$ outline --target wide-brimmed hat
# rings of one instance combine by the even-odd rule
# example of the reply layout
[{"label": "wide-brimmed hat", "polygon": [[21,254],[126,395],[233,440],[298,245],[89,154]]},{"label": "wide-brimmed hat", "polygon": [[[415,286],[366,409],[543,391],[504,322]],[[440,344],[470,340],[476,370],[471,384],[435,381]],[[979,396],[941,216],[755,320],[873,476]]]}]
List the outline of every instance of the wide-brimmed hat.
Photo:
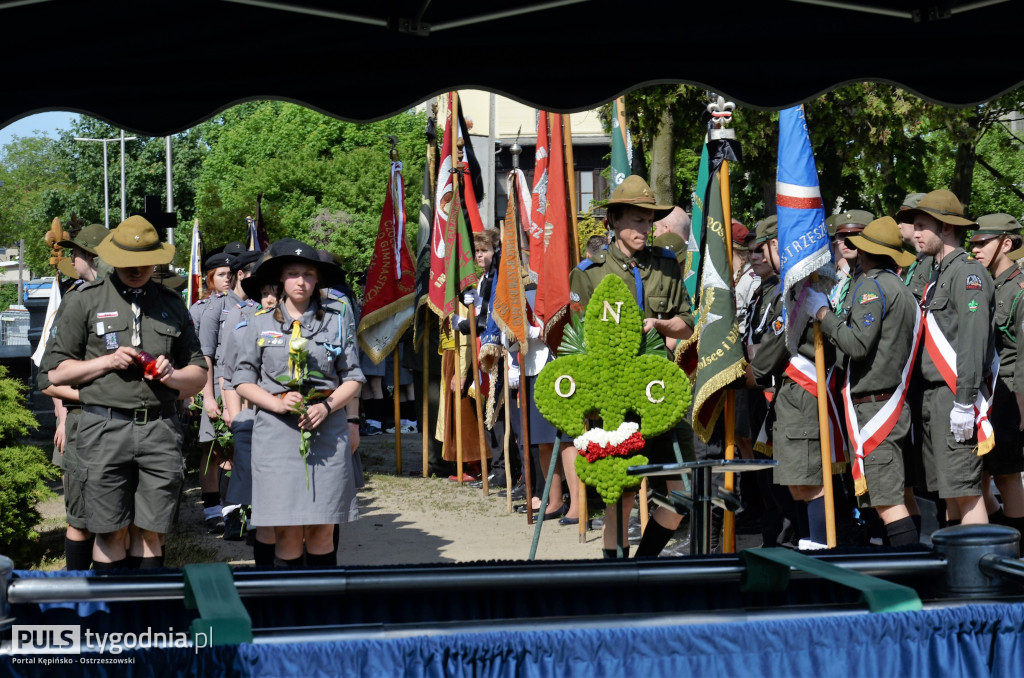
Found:
[{"label": "wide-brimmed hat", "polygon": [[258,277],[261,281],[261,285],[268,282],[275,283],[279,282],[285,266],[296,263],[308,264],[313,266],[317,269],[319,286],[324,289],[340,284],[344,279],[344,274],[341,268],[332,262],[321,261],[317,249],[301,241],[293,240],[289,243],[278,242],[279,246],[275,251],[279,253],[262,263],[252,277]]},{"label": "wide-brimmed hat", "polygon": [[777,238],[777,215],[772,215],[757,222],[755,228],[755,238],[751,246],[754,247],[769,240]]},{"label": "wide-brimmed hat", "polygon": [[286,251],[293,250],[302,245],[301,241],[289,238],[284,238],[270,244],[266,252],[257,252],[257,264],[246,278],[242,280],[241,285],[244,292],[251,299],[258,300],[262,293],[263,286],[269,284],[277,284],[280,280],[266,281],[259,276],[259,271],[265,261]]},{"label": "wide-brimmed hat", "polygon": [[672,232],[664,233],[655,238],[653,242],[654,246],[661,247],[671,250],[675,255],[679,263],[685,262],[687,251],[687,243],[681,236]]},{"label": "wide-brimmed hat", "polygon": [[96,247],[109,235],[110,231],[102,224],[91,224],[81,229],[75,237],[68,240],[62,240],[56,243],[57,246],[68,248],[77,247],[91,254],[96,255]]},{"label": "wide-brimmed hat", "polygon": [[161,243],[157,230],[150,222],[140,215],[134,215],[123,221],[104,238],[95,248],[96,252],[106,263],[115,268],[122,268],[146,266],[153,266],[170,263],[174,259],[175,247],[168,243]]},{"label": "wide-brimmed hat", "polygon": [[663,218],[674,209],[674,205],[663,205],[657,204],[653,191],[645,180],[638,175],[630,175],[615,189],[605,206],[609,207],[613,205],[624,205],[654,210],[656,220]]},{"label": "wide-brimmed hat", "polygon": [[912,264],[916,259],[915,255],[904,250],[902,237],[897,222],[891,217],[885,216],[870,222],[860,233],[848,236],[848,242],[859,250],[871,254],[890,257],[899,267],[906,267]]},{"label": "wide-brimmed hat", "polygon": [[973,226],[976,222],[966,217],[962,204],[959,200],[951,191],[944,189],[939,189],[930,192],[920,199],[916,207],[901,211],[899,215],[901,222],[912,222],[916,214],[925,214],[934,218],[943,223],[958,226]]}]

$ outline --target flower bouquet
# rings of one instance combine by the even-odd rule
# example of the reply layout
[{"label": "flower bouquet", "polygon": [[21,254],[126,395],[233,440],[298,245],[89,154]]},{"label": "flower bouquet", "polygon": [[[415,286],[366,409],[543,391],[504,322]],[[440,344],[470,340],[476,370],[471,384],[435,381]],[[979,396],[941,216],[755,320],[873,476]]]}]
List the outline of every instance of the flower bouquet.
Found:
[{"label": "flower bouquet", "polygon": [[[289,342],[288,373],[277,377],[278,382],[301,395],[301,400],[292,407],[292,411],[300,416],[306,413],[312,395],[315,391],[315,387],[307,382],[310,377],[323,377],[322,373],[308,368],[309,352],[308,348],[309,340],[301,336],[301,326],[298,321],[294,321],[292,333]],[[300,443],[299,452],[304,464],[307,489],[309,489],[309,476],[307,458],[311,445],[312,431],[308,430],[300,430]]]}]

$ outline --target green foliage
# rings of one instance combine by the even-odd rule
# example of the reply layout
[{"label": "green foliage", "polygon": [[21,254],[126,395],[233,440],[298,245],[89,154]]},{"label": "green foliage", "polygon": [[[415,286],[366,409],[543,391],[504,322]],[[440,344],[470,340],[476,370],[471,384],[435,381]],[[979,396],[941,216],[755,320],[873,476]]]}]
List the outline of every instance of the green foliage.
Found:
[{"label": "green foliage", "polygon": [[28,388],[22,381],[7,377],[8,369],[0,364],[0,446],[5,446],[13,444],[38,427],[38,423],[31,411],[26,407],[25,396]]},{"label": "green foliage", "polygon": [[644,477],[627,475],[627,467],[645,465],[649,462],[648,457],[641,455],[634,455],[629,457],[609,456],[590,462],[582,455],[577,455],[574,464],[578,476],[586,485],[594,487],[599,493],[606,505],[611,506],[620,499],[622,493],[625,489],[638,487],[641,483]]},{"label": "green foliage", "polygon": [[20,300],[18,298],[18,285],[15,283],[5,283],[0,285],[0,311],[5,310],[12,305],[19,304]]},{"label": "green foliage", "polygon": [[59,478],[60,470],[51,464],[40,448],[26,445],[14,445],[0,448],[0,515],[4,516],[0,523],[0,553],[17,562],[29,558],[33,542],[38,540],[39,534],[32,528],[40,522],[41,517],[36,507],[39,502],[55,495],[47,485],[46,481]]},{"label": "green foliage", "polygon": [[575,438],[584,433],[584,419],[594,413],[602,418],[603,428],[608,431],[616,430],[631,412],[640,417],[640,433],[646,437],[655,436],[668,430],[684,417],[691,397],[689,381],[680,369],[661,354],[638,355],[642,343],[642,318],[640,310],[623,281],[615,275],[608,275],[600,282],[587,306],[583,326],[586,354],[562,355],[544,367],[537,379],[535,399],[539,412],[560,430]]}]

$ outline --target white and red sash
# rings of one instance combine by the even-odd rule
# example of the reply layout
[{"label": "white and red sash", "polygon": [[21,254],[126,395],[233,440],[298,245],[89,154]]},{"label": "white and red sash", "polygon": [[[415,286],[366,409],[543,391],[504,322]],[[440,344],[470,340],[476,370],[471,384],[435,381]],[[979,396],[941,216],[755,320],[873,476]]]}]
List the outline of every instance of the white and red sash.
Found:
[{"label": "white and red sash", "polygon": [[850,391],[850,378],[849,370],[842,390],[848,434],[853,448],[854,456],[852,471],[856,495],[861,496],[868,491],[864,468],[864,459],[886,439],[895,426],[903,409],[917,353],[923,333],[923,324],[920,315],[915,314],[913,347],[908,360],[901,372],[901,380],[893,394],[884,405],[862,428],[859,424]]},{"label": "white and red sash", "polygon": [[[839,417],[839,412],[833,396],[836,383],[834,369],[829,369],[826,380],[827,408],[829,424],[829,433],[831,445],[831,460],[834,465],[841,465],[848,461],[845,451],[845,444]],[[817,388],[816,367],[814,363],[799,354],[791,358],[785,370],[785,374],[816,399],[817,395]]]},{"label": "white and red sash", "polygon": [[[925,348],[949,388],[956,396],[957,370],[957,355],[929,310],[924,313],[925,321],[924,338]],[[974,403],[975,429],[977,435],[979,456],[986,454],[993,449],[995,440],[993,428],[988,418],[999,367],[998,352],[993,352],[993,361],[983,379]]]}]

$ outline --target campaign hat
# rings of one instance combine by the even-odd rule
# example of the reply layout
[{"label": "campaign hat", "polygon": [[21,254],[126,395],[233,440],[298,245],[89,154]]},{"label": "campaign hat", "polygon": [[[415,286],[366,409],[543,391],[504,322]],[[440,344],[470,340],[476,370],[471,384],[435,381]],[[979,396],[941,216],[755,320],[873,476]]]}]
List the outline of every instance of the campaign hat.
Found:
[{"label": "campaign hat", "polygon": [[900,267],[910,266],[916,259],[914,254],[906,251],[903,247],[903,239],[900,233],[898,224],[892,217],[884,216],[871,222],[858,233],[848,236],[848,242],[859,250],[871,254],[890,257]]},{"label": "campaign hat", "polygon": [[321,261],[317,249],[306,243],[296,240],[289,239],[288,243],[280,240],[272,256],[261,264],[250,278],[259,278],[261,287],[267,283],[279,283],[284,267],[290,264],[299,263],[310,265],[317,269],[319,286],[323,289],[336,286],[344,281],[344,273],[340,267],[332,262]]},{"label": "campaign hat", "polygon": [[670,250],[675,254],[677,261],[681,263],[685,261],[687,252],[687,243],[681,236],[673,232],[668,232],[660,235],[654,239],[653,244],[658,247],[662,247]]},{"label": "campaign hat", "polygon": [[772,215],[757,222],[755,228],[755,238],[752,247],[773,239],[777,238],[777,215]]},{"label": "campaign hat", "polygon": [[653,191],[645,180],[638,175],[630,175],[615,189],[605,206],[609,207],[613,205],[625,205],[654,210],[656,220],[663,218],[673,210],[674,205],[662,205],[657,203]]},{"label": "campaign hat", "polygon": [[106,263],[115,268],[124,268],[146,266],[153,266],[170,263],[174,260],[175,248],[172,244],[160,242],[158,231],[150,222],[140,215],[134,215],[123,221],[106,236],[96,247],[96,252]]},{"label": "campaign hat", "polygon": [[96,248],[107,236],[111,232],[102,224],[90,224],[80,230],[74,238],[59,241],[55,244],[60,247],[69,248],[77,247],[91,254],[96,255]]},{"label": "campaign hat", "polygon": [[911,222],[917,214],[925,214],[934,218],[943,223],[961,227],[972,226],[976,223],[966,216],[960,200],[950,191],[946,189],[939,189],[930,192],[920,199],[916,207],[901,211],[899,215],[901,222]]}]

